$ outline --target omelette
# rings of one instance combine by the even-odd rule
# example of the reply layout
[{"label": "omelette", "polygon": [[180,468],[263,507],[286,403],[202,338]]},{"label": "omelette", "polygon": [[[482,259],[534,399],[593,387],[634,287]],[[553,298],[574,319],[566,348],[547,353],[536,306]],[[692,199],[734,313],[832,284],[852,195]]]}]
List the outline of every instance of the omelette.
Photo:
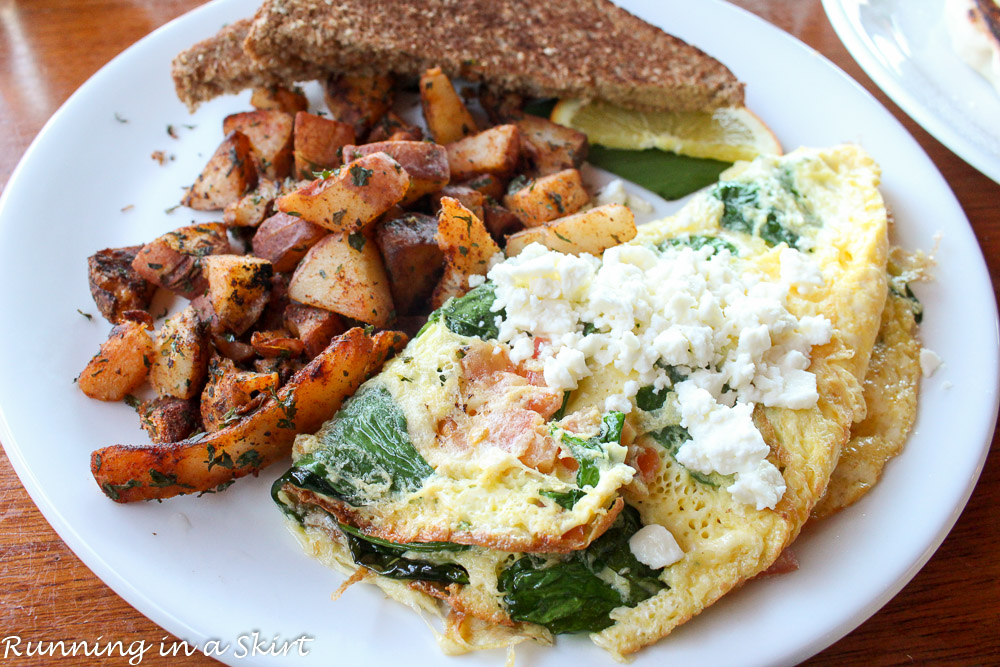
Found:
[{"label": "omelette", "polygon": [[796,536],[825,489],[854,423],[865,417],[863,383],[887,299],[887,223],[877,166],[859,146],[843,145],[739,162],[674,216],[642,227],[634,239],[599,256],[562,254],[536,244],[494,265],[468,292],[433,313],[424,329],[315,434],[296,438],[293,468],[276,481],[271,492],[305,551],[357,581],[369,581],[418,611],[444,619],[439,641],[447,653],[510,645],[528,638],[547,643],[558,633],[584,633],[619,658],[661,638],[735,587],[768,568]]}]

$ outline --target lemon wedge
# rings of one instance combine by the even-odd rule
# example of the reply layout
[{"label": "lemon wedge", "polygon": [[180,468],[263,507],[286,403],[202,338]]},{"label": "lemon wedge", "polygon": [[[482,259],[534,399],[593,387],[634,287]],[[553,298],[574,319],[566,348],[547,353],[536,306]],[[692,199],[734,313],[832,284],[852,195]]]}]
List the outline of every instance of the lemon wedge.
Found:
[{"label": "lemon wedge", "polygon": [[612,148],[639,150],[654,148],[693,157],[713,159],[728,162],[752,159],[763,154],[782,154],[782,149],[773,132],[755,115],[744,107],[728,107],[709,112],[649,112],[626,109],[604,102],[567,99],[559,102],[552,111],[550,121],[584,132],[590,142]]}]

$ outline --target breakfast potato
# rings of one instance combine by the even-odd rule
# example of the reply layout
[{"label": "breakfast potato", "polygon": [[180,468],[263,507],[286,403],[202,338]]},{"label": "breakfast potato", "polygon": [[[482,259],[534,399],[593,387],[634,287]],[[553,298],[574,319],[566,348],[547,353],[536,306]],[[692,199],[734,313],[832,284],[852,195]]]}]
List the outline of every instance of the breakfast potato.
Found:
[{"label": "breakfast potato", "polygon": [[264,259],[247,255],[213,255],[204,258],[204,268],[208,283],[208,298],[222,328],[237,335],[242,334],[259,318],[268,301],[273,271],[271,263]]},{"label": "breakfast potato", "polygon": [[328,230],[298,217],[279,212],[267,219],[259,228],[252,241],[253,254],[271,262],[274,270],[278,272],[292,271],[312,246],[329,233]]},{"label": "breakfast potato", "polygon": [[279,385],[279,377],[277,373],[260,373],[238,369],[230,359],[224,357],[216,356],[211,359],[209,366],[209,378],[201,394],[200,411],[203,428],[209,433],[219,430],[240,419],[263,401],[267,394],[275,392]]},{"label": "breakfast potato", "polygon": [[525,227],[520,219],[512,212],[494,201],[487,201],[484,206],[484,214],[483,221],[492,238],[499,244],[504,244],[506,237],[519,231]]},{"label": "breakfast potato", "polygon": [[537,226],[564,216],[573,214],[589,201],[589,196],[584,188],[580,172],[576,169],[566,169],[556,173],[525,181],[519,188],[513,181],[503,201],[503,205],[512,212],[528,227]]},{"label": "breakfast potato", "polygon": [[146,431],[153,443],[166,443],[178,441],[188,437],[193,433],[201,429],[201,420],[197,401],[177,398],[169,396],[162,396],[141,403],[137,409],[140,419],[140,427]]},{"label": "breakfast potato", "polygon": [[345,233],[330,233],[312,247],[293,274],[289,289],[289,297],[297,302],[322,308],[377,327],[385,327],[394,316],[391,292],[381,257],[375,243],[363,232]]},{"label": "breakfast potato", "polygon": [[294,118],[291,114],[277,110],[258,110],[228,115],[223,122],[223,133],[240,132],[250,140],[253,153],[257,159],[256,165],[259,177],[271,179],[282,179],[290,175],[293,162],[293,136]]},{"label": "breakfast potato", "polygon": [[426,71],[421,77],[419,83],[419,91],[424,118],[431,136],[439,144],[448,144],[478,132],[477,126],[473,117],[454,88],[449,78],[438,67]]},{"label": "breakfast potato", "polygon": [[620,204],[608,204],[556,220],[541,226],[527,228],[508,237],[505,252],[508,257],[516,256],[529,244],[537,242],[553,250],[565,253],[577,254],[586,253],[599,256],[608,248],[628,241],[636,236],[636,228],[633,215],[630,209]]},{"label": "breakfast potato", "polygon": [[316,357],[329,343],[336,336],[344,332],[347,328],[339,315],[330,311],[302,304],[290,303],[284,311],[284,322],[286,329],[304,343],[305,352],[309,359]]},{"label": "breakfast potato", "polygon": [[376,230],[376,240],[384,260],[389,279],[393,302],[398,314],[409,314],[420,310],[426,303],[437,283],[443,269],[444,257],[435,238],[438,226],[437,218],[419,213],[407,213],[381,223]]},{"label": "breakfast potato", "polygon": [[[381,365],[371,339],[361,328],[354,328],[336,339],[318,356],[275,393],[266,395],[258,408],[240,420],[205,436],[177,442],[143,447],[116,445],[101,448],[91,453],[91,471],[98,485],[109,498],[120,503],[170,497],[185,493],[209,492],[225,488],[236,478],[256,473],[266,466],[287,456],[297,433],[313,433],[337,412],[343,400],[354,393],[367,376],[369,369]],[[386,354],[388,350],[379,350],[377,354]]]},{"label": "breakfast potato", "polygon": [[587,156],[589,145],[586,135],[574,129],[559,125],[539,116],[525,115],[515,122],[521,134],[523,152],[534,168],[535,173],[542,176],[573,168],[579,168]]},{"label": "breakfast potato", "polygon": [[385,141],[420,141],[424,138],[422,129],[416,125],[411,125],[393,112],[389,111],[375,123],[368,135],[365,143],[373,143]]},{"label": "breakfast potato", "polygon": [[503,177],[510,174],[516,168],[520,155],[520,133],[515,125],[500,125],[459,140],[446,146],[452,182],[459,182],[481,174],[490,174]]},{"label": "breakfast potato", "polygon": [[502,198],[506,190],[506,185],[505,181],[492,174],[479,174],[472,177],[467,180],[457,184],[471,188],[480,192],[487,197],[494,199],[498,201]]},{"label": "breakfast potato", "polygon": [[77,379],[78,386],[88,397],[106,401],[119,401],[140,386],[147,378],[154,354],[152,341],[146,332],[148,324],[127,320],[112,329],[108,338],[101,346],[99,353],[92,358]]},{"label": "breakfast potato", "polygon": [[431,305],[433,309],[439,308],[448,298],[465,294],[469,289],[468,278],[472,275],[485,275],[490,267],[492,258],[500,253],[500,249],[490,236],[481,220],[453,198],[444,197],[441,201],[442,208],[438,218],[438,228],[435,238],[444,256],[445,266],[442,277],[432,294]]},{"label": "breakfast potato", "polygon": [[317,180],[303,188],[285,195],[276,201],[276,208],[281,212],[300,217],[305,220],[333,231],[353,232],[361,229],[376,219],[391,207],[402,200],[410,185],[410,177],[397,161],[384,153],[374,153],[348,163],[325,177]]},{"label": "breakfast potato", "polygon": [[123,312],[135,310],[146,310],[155,294],[156,284],[149,282],[133,269],[132,263],[143,246],[136,246],[101,250],[88,258],[88,277],[91,294],[101,314],[109,321],[116,324],[124,321]]},{"label": "breakfast potato", "polygon": [[157,333],[149,376],[150,383],[160,397],[173,397],[181,399],[191,399],[199,394],[204,382],[211,350],[206,326],[193,306],[188,305],[184,310],[166,319]]},{"label": "breakfast potato", "polygon": [[250,102],[254,108],[265,110],[278,110],[293,114],[300,111],[306,111],[308,107],[308,100],[299,87],[292,89],[281,86],[275,85],[266,87],[258,87],[253,89]]},{"label": "breakfast potato", "polygon": [[356,146],[350,145],[343,147],[344,161],[349,161],[380,152],[387,154],[397,162],[410,177],[410,182],[405,195],[399,204],[404,206],[414,202],[422,196],[439,190],[449,182],[449,169],[447,153],[444,147],[433,143],[420,141],[387,141]]},{"label": "breakfast potato", "polygon": [[202,270],[203,259],[209,255],[230,253],[231,249],[225,226],[221,223],[206,223],[176,229],[146,244],[137,254],[131,266],[144,279],[191,299],[205,291],[207,283]]},{"label": "breakfast potato", "polygon": [[480,84],[477,95],[478,100],[492,122],[496,124],[508,123],[521,118],[525,115],[523,109],[525,102],[524,97],[518,93],[498,90],[485,84]]},{"label": "breakfast potato", "polygon": [[255,188],[237,200],[230,203],[224,209],[223,220],[226,225],[233,227],[256,227],[266,218],[269,211],[272,207],[274,199],[278,196],[279,188],[277,181],[261,178]]},{"label": "breakfast potato", "polygon": [[404,332],[393,330],[384,330],[376,333],[372,340],[372,350],[366,370],[366,375],[370,377],[378,373],[386,361],[396,354],[402,351],[407,345],[409,338]]},{"label": "breakfast potato", "polygon": [[349,124],[354,128],[356,136],[364,136],[374,123],[390,110],[393,99],[393,77],[387,74],[362,75],[332,74],[324,83],[324,99],[333,119]]},{"label": "breakfast potato", "polygon": [[266,331],[254,331],[251,337],[251,345],[259,356],[266,358],[292,358],[297,357],[303,353],[305,349],[303,341],[290,335],[288,331],[280,330],[270,330]]},{"label": "breakfast potato", "polygon": [[486,202],[486,196],[478,190],[462,185],[447,185],[438,192],[433,194],[430,199],[431,203],[431,210],[439,210],[441,206],[441,199],[444,197],[450,197],[456,200],[475,214],[477,218],[483,219],[484,213],[484,206]]},{"label": "breakfast potato", "polygon": [[314,179],[313,174],[339,167],[342,163],[341,152],[342,146],[356,143],[356,134],[353,126],[349,123],[324,118],[301,110],[295,117],[293,149],[295,174],[300,179]]},{"label": "breakfast potato", "polygon": [[257,184],[257,172],[254,164],[251,140],[241,132],[232,132],[226,136],[194,183],[182,199],[181,204],[197,210],[222,210],[229,204],[237,200]]}]

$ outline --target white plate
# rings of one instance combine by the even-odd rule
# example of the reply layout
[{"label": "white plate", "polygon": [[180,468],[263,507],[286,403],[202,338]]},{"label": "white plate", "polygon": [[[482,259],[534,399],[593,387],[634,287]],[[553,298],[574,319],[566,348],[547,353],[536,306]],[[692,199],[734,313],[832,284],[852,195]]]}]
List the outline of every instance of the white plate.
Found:
[{"label": "white plate", "polygon": [[[285,469],[280,464],[217,495],[124,506],[107,501],[90,477],[89,451],[109,443],[146,441],[129,407],[87,400],[71,382],[110,329],[98,315],[90,322],[76,311],[95,312],[86,282],[86,257],[97,249],[140,243],[192,220],[186,208],[165,215],[220,140],[222,116],[249,107],[247,94],[215,100],[190,117],[174,95],[168,72],[171,56],[228,22],[251,13],[257,0],[225,0],[202,7],[153,33],[107,65],[68,100],[32,144],[0,200],[0,390],[0,437],[18,474],[46,518],[87,565],[136,608],[176,635],[200,643],[215,639],[230,646],[220,659],[236,663],[254,630],[269,641],[310,636],[308,661],[317,664],[382,664],[405,656],[409,664],[440,664],[441,657],[430,633],[411,611],[385,599],[375,587],[354,586],[335,604],[329,597],[342,578],[303,555],[268,498],[268,485]],[[900,242],[911,248],[931,248],[940,229],[938,280],[918,290],[927,307],[922,336],[947,364],[924,387],[916,430],[904,454],[888,467],[884,480],[859,504],[808,530],[796,544],[800,570],[746,586],[638,657],[636,664],[771,664],[796,662],[832,643],[877,610],[916,573],[943,539],[963,507],[978,476],[992,434],[997,404],[997,321],[990,281],[976,241],[953,195],[927,157],[888,112],[819,54],[751,15],[724,3],[675,0],[655,6],[626,3],[633,12],[683,37],[729,64],[749,86],[748,103],[789,147],[856,141],[867,147],[884,168],[884,194],[896,217]],[[535,665],[610,664],[609,656],[582,637],[562,637],[556,648],[522,647],[517,654]],[[505,655],[496,651],[464,658],[463,665],[499,664]],[[159,148],[178,157],[161,168],[149,156]],[[167,136],[166,125],[177,127],[178,141]]]},{"label": "white plate", "polygon": [[962,61],[952,48],[945,26],[943,0],[823,0],[823,6],[833,26],[850,53],[877,85],[921,126],[971,165],[1000,184],[1000,94],[982,77]]}]

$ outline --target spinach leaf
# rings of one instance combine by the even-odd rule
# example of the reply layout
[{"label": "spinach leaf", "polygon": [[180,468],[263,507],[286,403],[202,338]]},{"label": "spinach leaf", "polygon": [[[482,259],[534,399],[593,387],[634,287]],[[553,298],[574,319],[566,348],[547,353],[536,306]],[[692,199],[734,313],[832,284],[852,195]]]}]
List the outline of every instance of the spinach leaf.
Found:
[{"label": "spinach leaf", "polygon": [[413,446],[408,433],[405,416],[384,387],[377,385],[366,385],[317,434],[321,444],[314,452],[299,459],[290,474],[289,482],[337,498],[356,506],[373,503],[390,494],[416,490],[434,470]]},{"label": "spinach leaf", "polygon": [[578,488],[564,492],[550,491],[542,491],[541,495],[552,499],[565,508],[572,509],[576,502],[586,494],[581,489],[589,486],[593,487],[598,484],[600,477],[598,461],[607,457],[604,444],[620,442],[624,420],[624,414],[620,412],[609,412],[603,416],[599,433],[586,440],[563,431],[553,424],[549,431],[554,434],[561,430],[561,440],[568,446],[579,465],[576,481]]},{"label": "spinach leaf", "polygon": [[[920,324],[922,321],[924,308],[922,304],[913,292],[908,284],[901,281],[890,276],[889,285],[889,290],[896,296],[910,301],[910,307],[913,314],[915,323]],[[898,283],[903,283],[901,289]]]},{"label": "spinach leaf", "polygon": [[[491,312],[490,308],[496,299],[493,285],[487,282],[473,289],[462,297],[452,299],[431,315],[428,324],[442,319],[449,330],[457,334],[471,337],[475,336],[485,340],[495,339],[499,333],[495,321],[496,316],[505,317],[505,311]],[[423,333],[422,328],[418,334]]]},{"label": "spinach leaf", "polygon": [[795,248],[800,236],[784,227],[778,222],[776,213],[773,211],[768,214],[766,221],[759,230],[759,235],[768,245],[772,247],[784,242],[791,248]]},{"label": "spinach leaf", "polygon": [[[499,578],[499,590],[504,593],[504,601],[511,619],[536,623],[544,626],[554,633],[596,632],[611,625],[610,611],[621,606],[633,607],[667,587],[659,578],[660,570],[654,570],[638,561],[629,549],[628,540],[641,527],[638,511],[627,505],[611,527],[585,550],[574,552],[563,560],[554,563],[533,555],[522,556],[502,572]],[[611,570],[626,584],[615,589],[602,576],[607,568]]]},{"label": "spinach leaf", "polygon": [[717,181],[720,174],[731,165],[722,161],[684,156],[656,149],[638,150],[616,149],[593,144],[589,148],[587,161],[649,190],[668,200],[678,199]]},{"label": "spinach leaf", "polygon": [[390,542],[367,537],[355,531],[343,531],[355,563],[386,577],[397,579],[433,581],[448,583],[469,584],[468,572],[461,566],[454,564],[436,564],[426,561],[408,558],[402,556],[407,550],[413,551],[412,545],[393,546]]},{"label": "spinach leaf", "polygon": [[642,387],[636,395],[636,406],[640,409],[649,412],[659,409],[664,405],[668,392],[667,388],[664,387],[657,392],[653,385]]},{"label": "spinach leaf", "polygon": [[718,237],[703,235],[684,235],[668,239],[658,245],[658,249],[662,251],[669,247],[689,246],[696,251],[706,246],[712,247],[716,253],[724,249],[728,250],[733,256],[738,256],[739,252],[735,246],[727,241]]},{"label": "spinach leaf", "polygon": [[560,407],[552,416],[552,420],[559,420],[563,418],[565,414],[571,393],[572,392],[568,390],[564,392],[563,399],[562,403]]},{"label": "spinach leaf", "polygon": [[399,550],[403,552],[407,551],[418,552],[461,551],[467,550],[470,546],[448,542],[424,542],[396,543],[362,533],[359,529],[348,524],[339,523],[340,531],[379,546]]},{"label": "spinach leaf", "polygon": [[794,249],[799,239],[798,234],[782,226],[778,220],[779,212],[773,209],[767,211],[765,222],[755,229],[754,223],[747,219],[744,213],[745,208],[763,210],[759,201],[759,190],[756,185],[733,182],[724,182],[719,184],[710,191],[710,195],[720,200],[724,206],[720,224],[723,228],[758,236],[772,247],[784,242]]},{"label": "spinach leaf", "polygon": [[571,510],[579,500],[585,496],[586,492],[579,488],[575,488],[564,492],[553,491],[549,490],[543,490],[539,492],[541,496],[549,498],[553,500],[558,504],[566,509]]},{"label": "spinach leaf", "polygon": [[[658,431],[649,432],[650,437],[666,449],[669,454],[676,462],[676,455],[681,446],[687,441],[691,439],[688,430],[680,425],[670,425]],[[706,474],[691,470],[685,467],[685,469],[692,478],[701,483],[715,487],[733,484],[732,476],[721,475],[717,473]]]}]

